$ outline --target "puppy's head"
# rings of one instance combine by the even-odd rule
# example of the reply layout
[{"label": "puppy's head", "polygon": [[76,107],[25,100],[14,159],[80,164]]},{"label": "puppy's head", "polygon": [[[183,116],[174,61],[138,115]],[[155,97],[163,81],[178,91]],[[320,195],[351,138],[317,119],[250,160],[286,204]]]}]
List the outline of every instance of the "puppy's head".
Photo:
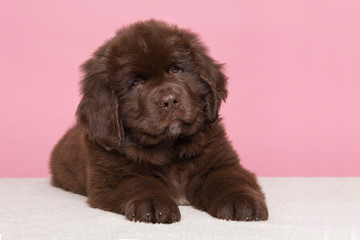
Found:
[{"label": "puppy's head", "polygon": [[201,44],[196,35],[186,30],[157,21],[152,20],[144,22],[139,22],[119,30],[114,38],[110,39],[94,53],[92,58],[83,65],[84,77],[82,81],[82,89],[83,97],[77,109],[77,116],[78,122],[90,138],[108,150],[120,150],[125,137],[144,145],[153,145],[165,140],[172,140],[180,136],[190,136],[196,133],[205,124],[216,120],[221,102],[226,99],[227,94],[226,85],[226,77],[221,71],[221,65],[217,64],[207,55],[206,48]]}]

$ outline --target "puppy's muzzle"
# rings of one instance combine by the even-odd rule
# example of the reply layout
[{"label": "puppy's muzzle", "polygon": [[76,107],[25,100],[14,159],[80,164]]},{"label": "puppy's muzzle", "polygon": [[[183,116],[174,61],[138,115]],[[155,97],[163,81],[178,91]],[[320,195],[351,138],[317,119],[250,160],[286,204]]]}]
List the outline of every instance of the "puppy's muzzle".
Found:
[{"label": "puppy's muzzle", "polygon": [[159,108],[164,111],[168,112],[172,112],[177,110],[180,107],[181,103],[179,95],[173,92],[170,92],[160,97],[158,104]]}]

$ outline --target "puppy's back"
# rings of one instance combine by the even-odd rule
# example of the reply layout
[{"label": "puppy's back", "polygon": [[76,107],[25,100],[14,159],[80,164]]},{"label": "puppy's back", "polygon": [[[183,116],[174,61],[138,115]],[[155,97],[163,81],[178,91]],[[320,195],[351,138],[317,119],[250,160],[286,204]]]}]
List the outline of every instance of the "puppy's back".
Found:
[{"label": "puppy's back", "polygon": [[74,126],[61,138],[54,148],[51,154],[50,168],[52,175],[52,186],[59,187],[72,192],[83,195],[86,195],[86,160],[84,155],[82,152],[81,139],[83,134],[78,126]]}]

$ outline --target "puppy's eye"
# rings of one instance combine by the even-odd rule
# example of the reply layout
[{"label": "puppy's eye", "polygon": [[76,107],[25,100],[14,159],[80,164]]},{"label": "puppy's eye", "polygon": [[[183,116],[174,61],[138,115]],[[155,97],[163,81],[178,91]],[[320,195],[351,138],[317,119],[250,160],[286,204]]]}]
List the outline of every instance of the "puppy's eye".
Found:
[{"label": "puppy's eye", "polygon": [[138,78],[136,79],[134,79],[132,83],[132,87],[137,87],[143,84],[144,83],[143,80],[142,80]]},{"label": "puppy's eye", "polygon": [[170,68],[169,72],[172,73],[177,73],[182,70],[181,68],[175,65],[172,65]]}]

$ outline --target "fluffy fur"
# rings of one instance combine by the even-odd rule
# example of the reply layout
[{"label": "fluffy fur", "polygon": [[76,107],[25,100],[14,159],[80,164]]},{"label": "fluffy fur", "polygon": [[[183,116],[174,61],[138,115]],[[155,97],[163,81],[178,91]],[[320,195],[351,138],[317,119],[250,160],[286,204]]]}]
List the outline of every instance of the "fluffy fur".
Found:
[{"label": "fluffy fur", "polygon": [[189,204],[220,219],[247,221],[268,219],[268,214],[265,199],[255,176],[240,165],[239,158],[228,141],[218,113],[221,102],[225,100],[227,95],[226,84],[227,80],[221,69],[221,65],[208,56],[206,49],[194,33],[163,22],[151,20],[144,22],[138,22],[122,29],[94,53],[92,58],[83,64],[82,97],[77,110],[77,124],[67,132],[54,148],[51,158],[52,184],[63,189],[87,196],[90,206],[125,215],[128,220],[158,223],[172,223],[180,220],[181,216],[177,204]]}]

